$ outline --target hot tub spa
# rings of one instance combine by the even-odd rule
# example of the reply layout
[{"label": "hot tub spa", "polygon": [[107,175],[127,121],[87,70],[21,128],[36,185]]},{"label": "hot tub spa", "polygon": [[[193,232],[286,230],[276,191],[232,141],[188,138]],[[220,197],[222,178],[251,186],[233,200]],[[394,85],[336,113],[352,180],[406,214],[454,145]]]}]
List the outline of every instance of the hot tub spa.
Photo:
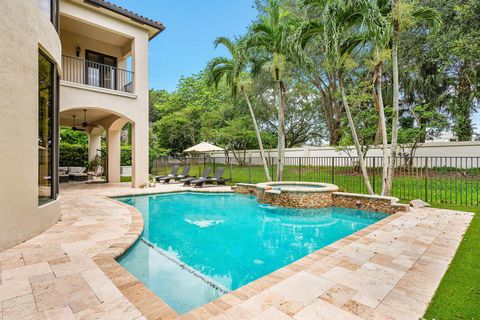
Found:
[{"label": "hot tub spa", "polygon": [[338,191],[338,187],[336,185],[324,183],[304,182],[297,182],[272,182],[260,183],[256,185],[257,200],[262,203],[277,206],[296,208],[320,208],[327,207],[332,205],[332,193]]}]

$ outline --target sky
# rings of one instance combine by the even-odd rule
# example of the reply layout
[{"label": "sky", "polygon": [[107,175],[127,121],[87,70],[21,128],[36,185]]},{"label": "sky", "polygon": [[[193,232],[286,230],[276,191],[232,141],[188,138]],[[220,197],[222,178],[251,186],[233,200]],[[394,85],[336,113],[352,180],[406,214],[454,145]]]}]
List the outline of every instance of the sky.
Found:
[{"label": "sky", "polygon": [[162,22],[167,28],[150,42],[149,53],[149,74],[150,88],[174,91],[178,82],[181,77],[197,73],[204,69],[208,61],[213,57],[227,55],[223,48],[214,49],[213,41],[219,36],[227,36],[231,37],[244,34],[251,22],[256,16],[256,12],[253,7],[253,0],[108,0],[143,16]]}]

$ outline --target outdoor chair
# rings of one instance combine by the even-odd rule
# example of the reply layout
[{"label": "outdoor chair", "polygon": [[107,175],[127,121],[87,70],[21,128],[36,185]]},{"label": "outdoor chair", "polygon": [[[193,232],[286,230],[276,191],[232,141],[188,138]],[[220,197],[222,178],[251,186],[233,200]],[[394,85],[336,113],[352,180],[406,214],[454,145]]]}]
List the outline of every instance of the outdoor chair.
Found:
[{"label": "outdoor chair", "polygon": [[87,181],[88,179],[88,175],[89,174],[85,173],[86,168],[84,167],[69,167],[69,176],[70,180],[77,181]]},{"label": "outdoor chair", "polygon": [[193,184],[196,187],[203,187],[205,183],[206,184],[212,184],[215,182],[219,185],[225,185],[225,182],[229,180],[222,177],[226,168],[222,167],[216,169],[216,170],[213,178],[206,177],[208,178],[201,178],[194,180],[189,183]]},{"label": "outdoor chair", "polygon": [[178,181],[182,179],[190,177],[189,175],[190,167],[191,166],[185,166],[183,169],[182,174],[176,176],[174,179]]},{"label": "outdoor chair", "polygon": [[180,167],[179,165],[174,165],[172,168],[171,173],[165,176],[156,176],[155,179],[158,182],[169,177],[175,177],[178,173],[178,171]]},{"label": "outdoor chair", "polygon": [[177,180],[183,179],[189,177],[188,174],[190,170],[190,166],[185,166],[183,169],[181,174],[173,176],[169,176],[165,177],[159,179],[159,181],[163,181],[164,184],[169,184],[170,180],[173,179]]},{"label": "outdoor chair", "polygon": [[93,178],[97,178],[102,176],[104,172],[104,170],[103,166],[97,166],[96,170],[95,171],[91,171],[87,172],[87,175],[93,177]]},{"label": "outdoor chair", "polygon": [[212,170],[211,168],[205,168],[203,172],[203,173],[200,178],[194,177],[190,177],[182,179],[179,180],[179,181],[184,183],[183,186],[190,186],[190,183],[195,180],[198,179],[202,178],[207,179],[210,174]]},{"label": "outdoor chair", "polygon": [[69,181],[69,171],[68,167],[59,167],[59,183],[68,183]]}]

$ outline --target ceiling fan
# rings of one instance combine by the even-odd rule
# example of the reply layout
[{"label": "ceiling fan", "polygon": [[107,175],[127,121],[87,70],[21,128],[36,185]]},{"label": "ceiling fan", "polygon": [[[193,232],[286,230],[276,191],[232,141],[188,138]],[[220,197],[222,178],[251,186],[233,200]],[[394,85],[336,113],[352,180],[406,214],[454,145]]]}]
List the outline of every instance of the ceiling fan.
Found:
[{"label": "ceiling fan", "polygon": [[73,119],[73,125],[71,129],[74,131],[86,131],[85,129],[81,128],[77,128],[76,125],[76,116],[74,115],[72,115]]},{"label": "ceiling fan", "polygon": [[[83,110],[84,114],[84,121],[82,123],[82,128],[77,128],[76,125],[76,117],[75,115],[71,116],[73,117],[73,125],[72,130],[75,131],[87,131],[84,128],[88,127],[89,125],[88,121],[87,123],[87,118],[86,114],[87,110],[85,109]],[[95,124],[94,126],[96,126]]]}]

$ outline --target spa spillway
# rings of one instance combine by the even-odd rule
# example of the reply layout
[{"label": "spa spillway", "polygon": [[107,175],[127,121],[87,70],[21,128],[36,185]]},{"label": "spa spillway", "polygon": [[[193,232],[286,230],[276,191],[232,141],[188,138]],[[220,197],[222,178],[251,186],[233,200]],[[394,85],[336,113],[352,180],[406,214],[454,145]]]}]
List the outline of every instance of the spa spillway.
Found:
[{"label": "spa spillway", "polygon": [[262,203],[277,206],[296,208],[318,208],[327,207],[332,205],[332,192],[338,191],[338,187],[336,185],[324,183],[302,182],[282,181],[284,182],[272,182],[260,183],[256,185],[257,200]]}]

